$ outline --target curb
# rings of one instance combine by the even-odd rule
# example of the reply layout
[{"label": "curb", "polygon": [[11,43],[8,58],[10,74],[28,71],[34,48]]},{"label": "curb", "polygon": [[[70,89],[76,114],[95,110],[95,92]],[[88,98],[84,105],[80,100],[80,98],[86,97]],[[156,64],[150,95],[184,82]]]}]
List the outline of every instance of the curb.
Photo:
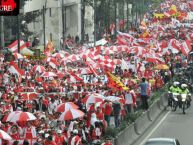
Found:
[{"label": "curb", "polygon": [[130,125],[125,129],[118,134],[114,140],[114,145],[128,145],[128,144],[132,145],[136,143],[140,137],[146,133],[151,125],[156,122],[160,115],[166,111],[167,107],[166,105],[167,101],[167,97],[165,93],[151,105],[148,110],[143,113],[142,115],[137,118],[137,120]]}]

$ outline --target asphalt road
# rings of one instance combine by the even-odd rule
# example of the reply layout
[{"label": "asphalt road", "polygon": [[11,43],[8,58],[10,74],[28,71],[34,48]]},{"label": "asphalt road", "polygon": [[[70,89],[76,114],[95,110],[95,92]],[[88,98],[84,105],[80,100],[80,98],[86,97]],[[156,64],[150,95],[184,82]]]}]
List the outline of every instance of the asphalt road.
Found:
[{"label": "asphalt road", "polygon": [[186,115],[182,114],[182,110],[178,108],[179,109],[175,112],[167,111],[162,114],[157,120],[140,138],[134,145],[144,145],[145,141],[150,138],[165,137],[173,138],[177,138],[179,141],[181,145],[193,145],[193,106],[192,106],[187,110],[186,111]]}]

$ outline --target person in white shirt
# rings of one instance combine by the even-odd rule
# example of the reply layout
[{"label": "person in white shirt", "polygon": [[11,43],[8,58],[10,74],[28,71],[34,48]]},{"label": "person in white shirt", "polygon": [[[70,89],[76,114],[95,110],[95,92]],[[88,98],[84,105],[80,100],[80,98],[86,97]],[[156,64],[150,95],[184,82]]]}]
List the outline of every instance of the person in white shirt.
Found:
[{"label": "person in white shirt", "polygon": [[130,92],[127,92],[125,95],[125,99],[126,103],[125,101],[126,106],[126,110],[127,114],[131,113],[133,109],[132,108],[133,104],[133,100],[132,96]]},{"label": "person in white shirt", "polygon": [[51,103],[50,101],[48,109],[49,114],[53,114],[55,109],[57,106],[57,104],[55,100],[53,99],[51,99]]}]

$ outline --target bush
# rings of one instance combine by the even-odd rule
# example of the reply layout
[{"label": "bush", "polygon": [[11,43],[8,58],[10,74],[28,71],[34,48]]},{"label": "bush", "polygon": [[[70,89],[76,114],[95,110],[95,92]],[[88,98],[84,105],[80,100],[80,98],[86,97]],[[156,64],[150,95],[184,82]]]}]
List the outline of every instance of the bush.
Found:
[{"label": "bush", "polygon": [[109,137],[115,138],[119,131],[117,128],[108,127],[105,131],[105,135],[104,138]]}]

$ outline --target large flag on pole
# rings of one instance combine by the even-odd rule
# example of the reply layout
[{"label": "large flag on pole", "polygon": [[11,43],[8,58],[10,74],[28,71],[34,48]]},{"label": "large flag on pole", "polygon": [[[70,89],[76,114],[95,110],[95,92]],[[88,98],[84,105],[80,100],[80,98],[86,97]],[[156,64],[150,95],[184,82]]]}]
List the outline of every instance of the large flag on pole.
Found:
[{"label": "large flag on pole", "polygon": [[109,72],[107,72],[108,81],[108,85],[109,87],[114,89],[117,90],[125,90],[126,91],[130,89],[122,83],[119,78],[115,76]]},{"label": "large flag on pole", "polygon": [[10,66],[8,70],[11,74],[17,74],[17,76],[21,76],[25,75],[25,71],[19,68],[17,64],[16,64],[12,61],[11,63],[10,61]]},{"label": "large flag on pole", "polygon": [[[18,40],[14,41],[12,44],[11,43],[8,47],[11,52],[18,52]],[[24,49],[24,48],[28,48],[26,47],[26,43],[22,40],[20,40],[19,44],[20,42],[20,51]]]},{"label": "large flag on pole", "polygon": [[182,53],[184,56],[188,56],[189,52],[191,52],[192,48],[191,44],[189,40],[185,40],[187,41],[183,41],[183,43],[181,45],[181,49]]}]

